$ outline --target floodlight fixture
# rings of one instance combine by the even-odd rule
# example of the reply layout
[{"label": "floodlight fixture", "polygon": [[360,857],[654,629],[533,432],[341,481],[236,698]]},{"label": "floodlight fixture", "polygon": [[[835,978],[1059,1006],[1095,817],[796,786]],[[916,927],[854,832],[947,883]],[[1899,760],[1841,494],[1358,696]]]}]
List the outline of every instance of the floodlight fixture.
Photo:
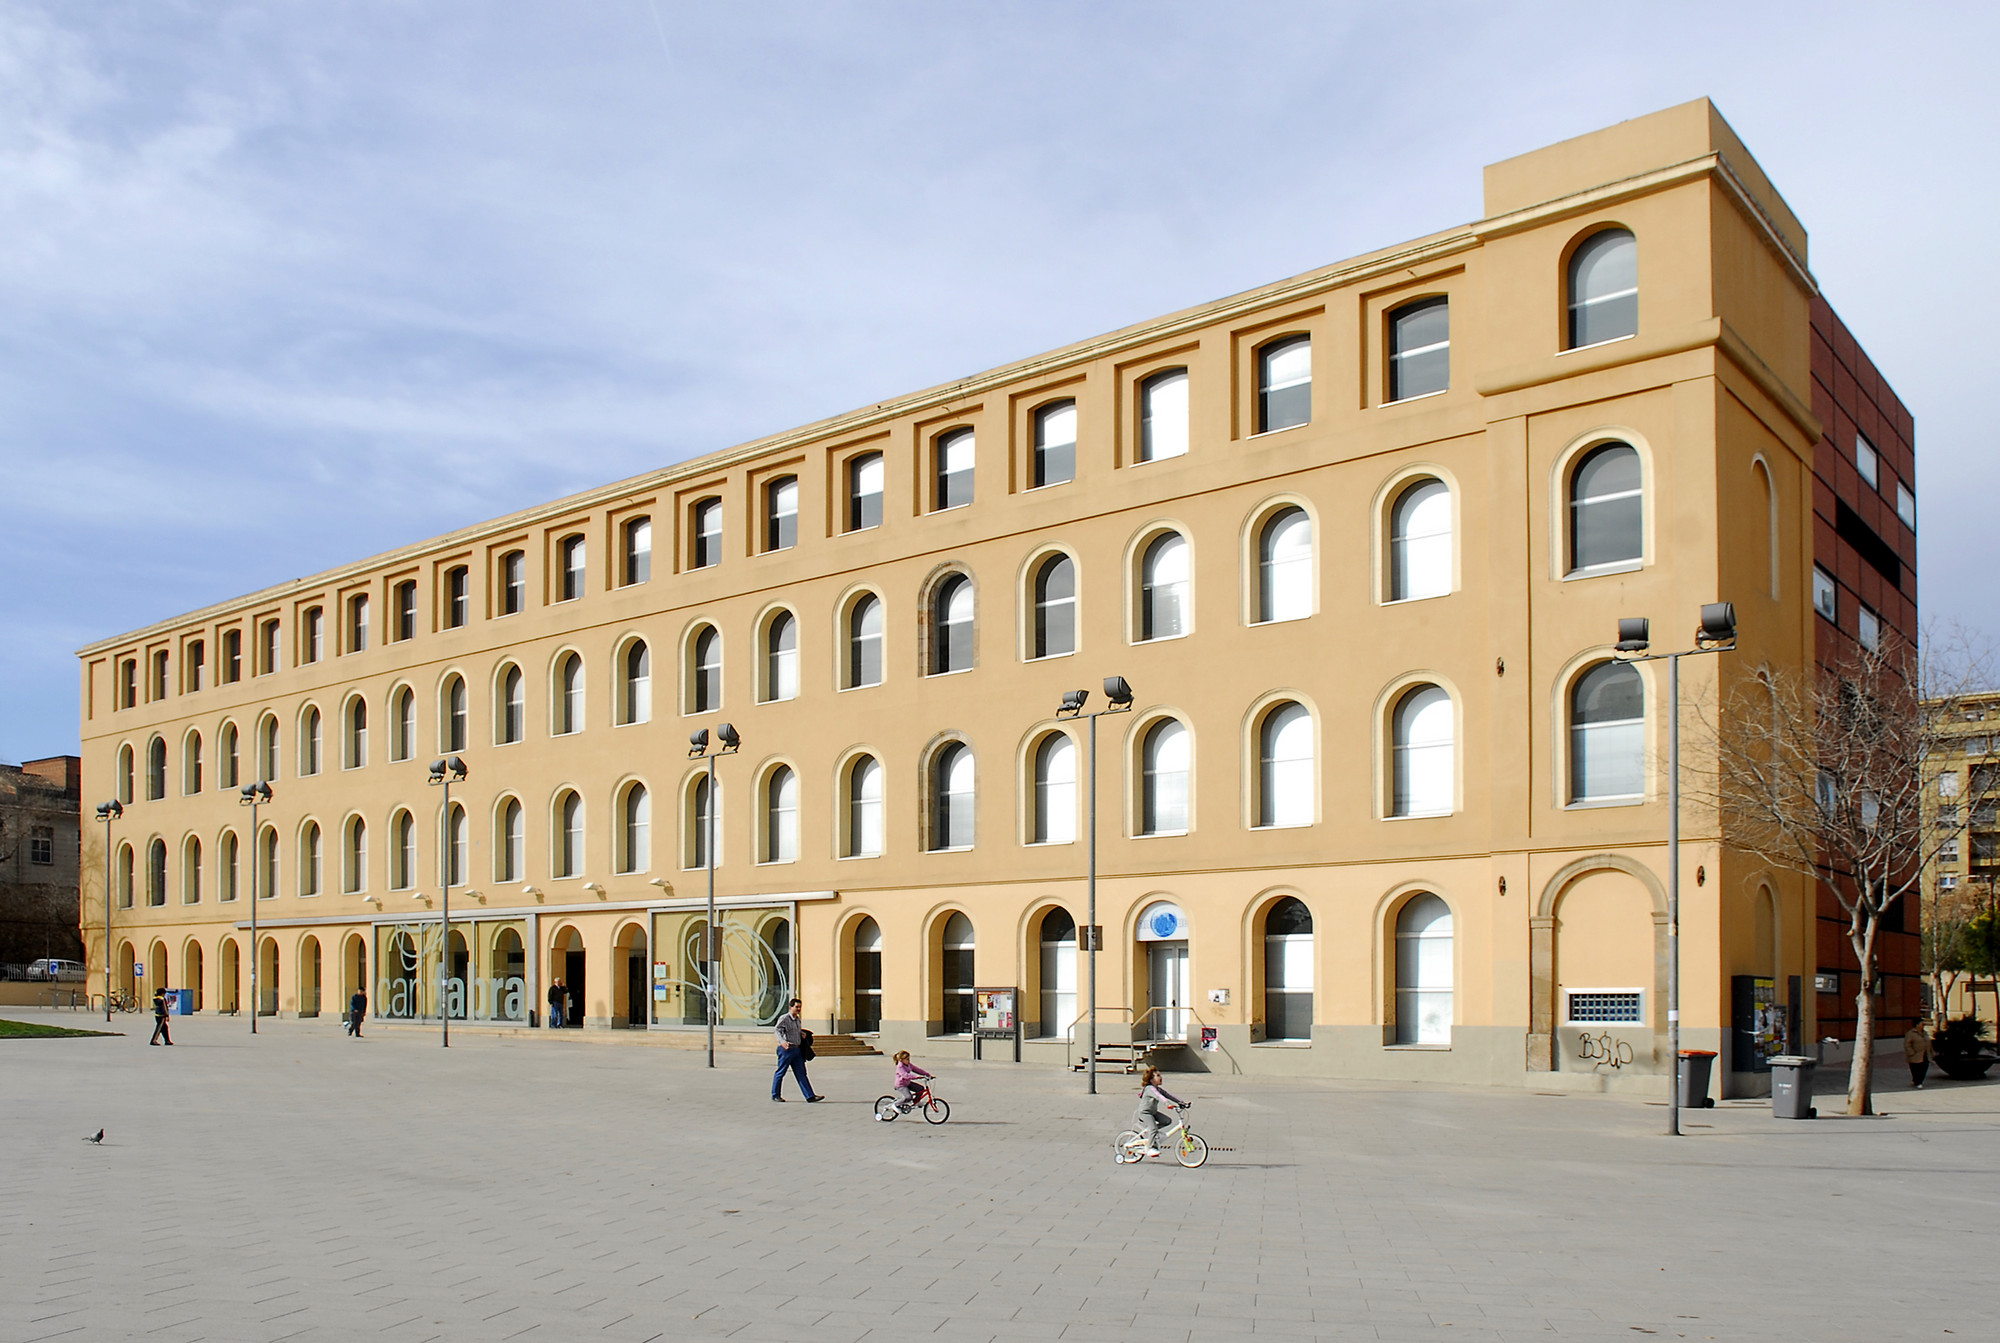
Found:
[{"label": "floodlight fixture", "polygon": [[1618,638],[1614,648],[1620,652],[1645,652],[1649,647],[1649,619],[1645,617],[1619,618],[1617,625]]},{"label": "floodlight fixture", "polygon": [[1104,678],[1103,689],[1111,710],[1129,709],[1134,701],[1134,693],[1129,683],[1121,676],[1113,676]]},{"label": "floodlight fixture", "polygon": [[1056,717],[1074,717],[1082,711],[1088,699],[1090,691],[1083,689],[1064,691]]}]

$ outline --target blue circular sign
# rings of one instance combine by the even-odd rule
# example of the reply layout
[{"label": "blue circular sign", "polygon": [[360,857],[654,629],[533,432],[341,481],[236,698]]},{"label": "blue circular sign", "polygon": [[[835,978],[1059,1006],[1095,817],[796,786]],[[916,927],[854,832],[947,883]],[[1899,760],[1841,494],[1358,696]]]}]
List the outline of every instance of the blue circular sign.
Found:
[{"label": "blue circular sign", "polygon": [[1162,910],[1154,914],[1151,920],[1152,931],[1157,938],[1164,939],[1171,938],[1177,930],[1179,922],[1177,914],[1170,910]]}]

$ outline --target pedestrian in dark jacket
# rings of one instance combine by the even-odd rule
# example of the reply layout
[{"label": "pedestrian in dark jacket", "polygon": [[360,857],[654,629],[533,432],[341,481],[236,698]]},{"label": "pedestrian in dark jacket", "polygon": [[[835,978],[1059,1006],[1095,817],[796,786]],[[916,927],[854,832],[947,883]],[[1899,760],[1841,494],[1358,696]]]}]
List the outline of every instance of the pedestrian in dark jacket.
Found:
[{"label": "pedestrian in dark jacket", "polygon": [[348,1007],[348,1035],[358,1038],[363,1034],[361,1028],[366,1011],[367,1000],[365,994],[361,989],[357,989],[351,996]]},{"label": "pedestrian in dark jacket", "polygon": [[803,1029],[800,1019],[802,1000],[792,999],[785,1013],[775,1022],[774,1031],[777,1041],[777,1068],[773,1076],[771,1100],[783,1103],[782,1084],[788,1070],[793,1074],[808,1103],[817,1103],[823,1098],[814,1091],[805,1068],[807,1043],[810,1037]]},{"label": "pedestrian in dark jacket", "polygon": [[149,1044],[154,1045],[164,1044],[168,1046],[172,1045],[169,1028],[169,1010],[165,987],[160,987],[154,992],[153,1009],[155,1017],[155,1027]]},{"label": "pedestrian in dark jacket", "polygon": [[559,977],[552,981],[547,991],[546,997],[548,1005],[548,1027],[553,1028],[561,1027],[565,1024],[564,1007],[567,993],[562,981]]}]

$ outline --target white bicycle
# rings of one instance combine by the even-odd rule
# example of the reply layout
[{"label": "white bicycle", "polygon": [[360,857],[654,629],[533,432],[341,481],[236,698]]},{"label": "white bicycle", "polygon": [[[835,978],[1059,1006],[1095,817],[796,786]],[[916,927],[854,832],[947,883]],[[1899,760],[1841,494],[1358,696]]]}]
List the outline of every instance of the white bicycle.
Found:
[{"label": "white bicycle", "polygon": [[[1202,1166],[1208,1158],[1209,1150],[1207,1142],[1188,1127],[1187,1116],[1192,1107],[1191,1103],[1181,1107],[1172,1123],[1160,1130],[1152,1143],[1163,1155],[1170,1150],[1183,1167],[1193,1169]],[[1146,1158],[1148,1146],[1147,1135],[1137,1130],[1125,1130],[1114,1140],[1113,1157],[1115,1164],[1136,1163]]]}]

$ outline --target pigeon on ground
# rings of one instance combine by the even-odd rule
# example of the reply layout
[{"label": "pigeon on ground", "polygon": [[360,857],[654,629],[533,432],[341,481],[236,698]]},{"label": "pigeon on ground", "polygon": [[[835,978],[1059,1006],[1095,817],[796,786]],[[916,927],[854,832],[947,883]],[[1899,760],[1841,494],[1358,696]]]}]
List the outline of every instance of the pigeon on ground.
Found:
[{"label": "pigeon on ground", "polygon": [[84,1138],[81,1140],[93,1144],[101,1144],[105,1135],[105,1130],[101,1127],[95,1135]]}]

